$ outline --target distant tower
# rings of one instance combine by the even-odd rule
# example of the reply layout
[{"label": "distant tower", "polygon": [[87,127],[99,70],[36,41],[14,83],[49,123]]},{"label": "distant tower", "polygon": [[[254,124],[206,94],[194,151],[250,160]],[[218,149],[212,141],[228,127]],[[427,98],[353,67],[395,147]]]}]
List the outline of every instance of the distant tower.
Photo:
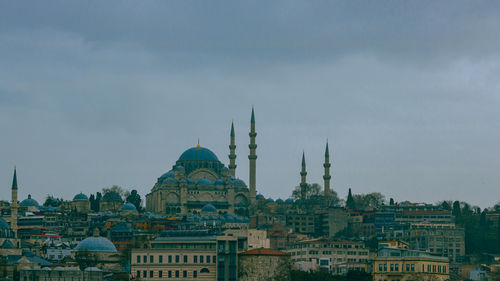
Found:
[{"label": "distant tower", "polygon": [[250,191],[249,198],[250,196],[250,201],[253,205],[255,203],[256,195],[256,158],[257,160],[256,150],[257,146],[256,142],[256,138],[257,134],[255,130],[255,124],[254,109],[252,105],[251,122],[251,127],[249,135],[250,137],[250,143],[249,145],[250,153],[248,157],[249,161],[249,183]]},{"label": "distant tower", "polygon": [[11,229],[12,229],[14,233],[16,238],[17,238],[18,227],[17,223],[18,215],[18,194],[17,175],[16,168],[14,165],[14,172],[12,185],[11,192],[11,200],[12,198],[11,207]]},{"label": "distant tower", "polygon": [[301,190],[301,199],[305,199],[306,195],[306,191],[307,187],[306,178],[307,174],[306,169],[305,154],[303,150],[301,169],[300,176],[301,174],[300,192]]},{"label": "distant tower", "polygon": [[231,125],[230,139],[230,143],[229,147],[230,151],[229,158],[230,162],[228,168],[229,168],[230,176],[231,174],[234,178],[235,176],[235,171],[237,166],[235,162],[237,155],[236,157],[235,151],[236,147],[235,142],[234,123],[234,120]]},{"label": "distant tower", "polygon": [[328,139],[326,143],[325,156],[325,161],[323,165],[324,169],[324,177],[323,175],[324,183],[324,194],[326,198],[329,195],[330,191],[330,180],[331,178],[330,173],[330,169],[331,165],[329,159],[329,154]]}]

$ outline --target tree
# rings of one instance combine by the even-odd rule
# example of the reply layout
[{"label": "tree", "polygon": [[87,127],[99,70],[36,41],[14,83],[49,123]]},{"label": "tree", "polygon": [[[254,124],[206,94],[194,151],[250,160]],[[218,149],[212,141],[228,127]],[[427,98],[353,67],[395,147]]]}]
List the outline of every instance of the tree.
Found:
[{"label": "tree", "polygon": [[126,196],[125,195],[126,191],[121,187],[117,185],[113,185],[112,187],[108,188],[103,188],[102,190],[102,194],[105,194],[111,192],[115,192],[121,196],[122,198]]},{"label": "tree", "polygon": [[140,196],[134,188],[126,198],[126,202],[132,203],[136,208],[138,212],[140,212],[142,208],[141,203],[142,201]]},{"label": "tree", "polygon": [[458,201],[456,201],[453,203],[452,214],[456,218],[460,217],[461,213],[460,202]]},{"label": "tree", "polygon": [[390,198],[389,205],[392,206],[394,205],[394,199],[392,198]]},{"label": "tree", "polygon": [[451,206],[449,202],[445,201],[443,201],[440,205],[440,207],[444,210],[451,210]]},{"label": "tree", "polygon": [[315,199],[322,195],[322,186],[316,183],[312,183],[314,184],[307,184],[306,188],[305,189],[304,195],[302,195],[302,191],[300,186],[295,187],[295,188],[292,194],[292,198],[295,200],[299,200],[298,199],[302,200]]},{"label": "tree", "polygon": [[346,206],[347,208],[352,210],[356,209],[355,201],[354,200],[352,195],[351,188],[349,188],[348,194],[346,202]]},{"label": "tree", "polygon": [[385,201],[385,196],[378,192],[372,192],[374,193],[364,194],[357,194],[353,196],[354,201],[357,209],[376,209],[383,205]]}]

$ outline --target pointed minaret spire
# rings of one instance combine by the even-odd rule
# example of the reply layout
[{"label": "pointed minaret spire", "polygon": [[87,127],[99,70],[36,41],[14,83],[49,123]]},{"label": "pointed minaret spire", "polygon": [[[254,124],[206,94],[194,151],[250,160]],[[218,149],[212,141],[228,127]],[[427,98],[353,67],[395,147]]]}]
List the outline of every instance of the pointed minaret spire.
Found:
[{"label": "pointed minaret spire", "polygon": [[330,192],[330,178],[331,180],[330,172],[330,168],[331,166],[329,158],[329,153],[328,140],[327,138],[325,153],[325,160],[323,165],[324,169],[324,177],[323,175],[324,183],[324,194],[325,198],[327,197]]},{"label": "pointed minaret spire", "polygon": [[304,151],[303,151],[301,167],[301,171],[300,173],[301,177],[301,181],[300,185],[301,193],[302,200],[305,199],[306,195],[307,184],[306,179],[307,173],[306,168],[305,155]]},{"label": "pointed minaret spire", "polygon": [[18,227],[17,223],[18,217],[18,199],[17,201],[18,196],[18,192],[17,175],[16,166],[14,166],[14,172],[12,185],[11,192],[11,225],[10,225],[12,230],[13,230],[15,237],[17,238]]},{"label": "pointed minaret spire", "polygon": [[237,157],[235,153],[236,146],[235,141],[234,124],[234,120],[233,119],[231,126],[230,139],[230,143],[229,147],[230,151],[229,158],[230,162],[228,168],[229,168],[230,176],[231,174],[234,178],[235,176],[235,171],[237,166],[235,162],[236,157]]},{"label": "pointed minaret spire", "polygon": [[14,172],[12,185],[12,189],[16,189],[17,191],[18,187],[17,182],[17,177],[16,166],[14,166]]},{"label": "pointed minaret spire", "polygon": [[200,140],[198,137],[198,142],[196,147],[198,148],[202,147],[200,145]]},{"label": "pointed minaret spire", "polygon": [[254,204],[256,197],[256,161],[257,157],[256,152],[257,145],[256,142],[256,138],[257,134],[255,130],[255,123],[254,108],[252,105],[251,122],[251,126],[249,135],[250,137],[250,143],[249,145],[250,153],[248,157],[249,161],[249,184],[250,192],[249,197],[251,203]]}]

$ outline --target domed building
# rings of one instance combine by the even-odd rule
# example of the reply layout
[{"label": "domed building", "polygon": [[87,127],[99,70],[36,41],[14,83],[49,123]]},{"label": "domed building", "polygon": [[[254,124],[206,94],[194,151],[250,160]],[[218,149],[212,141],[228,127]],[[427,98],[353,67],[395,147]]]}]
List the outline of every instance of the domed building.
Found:
[{"label": "domed building", "polygon": [[120,263],[121,255],[117,250],[114,244],[109,240],[107,238],[98,236],[98,230],[94,228],[94,235],[86,238],[79,243],[75,249],[74,256],[77,263],[84,267],[91,266],[96,267],[106,272],[120,271],[121,269]]},{"label": "domed building", "polygon": [[117,192],[111,191],[104,194],[100,202],[100,211],[105,212],[109,211],[113,212],[117,212],[121,210],[123,203],[123,199]]},{"label": "domed building", "polygon": [[120,213],[123,215],[134,215],[138,214],[137,207],[136,209],[135,205],[129,202],[124,204],[123,205],[120,211]]},{"label": "domed building", "polygon": [[242,180],[235,178],[236,164],[234,124],[231,125],[229,164],[227,168],[210,149],[198,145],[183,152],[169,171],[160,176],[150,193],[146,195],[146,209],[151,212],[164,215],[171,216],[178,214],[200,214],[204,206],[210,204],[220,213],[234,213],[240,216],[248,216],[251,204],[255,201],[255,173],[256,167],[255,162],[257,157],[255,139],[256,135],[254,114],[252,109],[250,140],[250,188]]},{"label": "domed building", "polygon": [[85,194],[81,193],[75,195],[71,203],[71,209],[77,212],[78,213],[88,213],[90,210],[90,203],[89,199]]},{"label": "domed building", "polygon": [[39,205],[37,201],[34,199],[32,199],[31,194],[29,194],[27,199],[25,199],[19,203],[20,207],[20,208],[31,212],[36,212],[40,209],[38,209]]}]

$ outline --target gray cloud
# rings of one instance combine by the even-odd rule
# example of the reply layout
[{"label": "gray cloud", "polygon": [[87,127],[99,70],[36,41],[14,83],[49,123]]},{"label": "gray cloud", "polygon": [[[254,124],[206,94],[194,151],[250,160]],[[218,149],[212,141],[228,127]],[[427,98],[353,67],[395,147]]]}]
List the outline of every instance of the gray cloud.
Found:
[{"label": "gray cloud", "polygon": [[321,182],[324,142],[327,137],[334,152],[334,188],[344,197],[348,185],[357,193],[380,191],[394,199],[433,202],[445,199],[461,199],[485,207],[498,201],[499,161],[498,143],[500,72],[497,3],[457,1],[452,5],[443,1],[305,2],[301,1],[236,3],[232,2],[89,2],[71,3],[64,1],[34,3],[3,2],[0,6],[0,121],[0,178],[9,187],[12,165],[18,164],[21,197],[32,192],[39,201],[48,193],[69,197],[80,191],[91,192],[113,184],[138,188],[142,195],[147,193],[158,176],[168,170],[182,152],[201,138],[202,144],[214,150],[222,161],[227,162],[228,132],[231,118],[236,118],[238,175],[247,180],[248,128],[250,106],[255,103],[258,125],[258,189],[266,196],[287,198],[299,180],[300,152],[305,148],[310,182]]}]

